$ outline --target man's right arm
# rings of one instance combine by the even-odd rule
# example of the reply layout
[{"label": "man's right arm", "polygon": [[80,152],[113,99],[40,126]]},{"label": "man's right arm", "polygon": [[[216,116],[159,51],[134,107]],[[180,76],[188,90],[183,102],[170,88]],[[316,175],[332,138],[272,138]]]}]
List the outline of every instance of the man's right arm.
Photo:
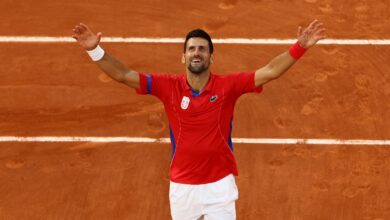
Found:
[{"label": "man's right arm", "polygon": [[81,23],[75,26],[73,30],[74,34],[71,36],[86,50],[87,50],[91,57],[97,54],[97,58],[95,62],[101,70],[107,74],[108,76],[117,81],[125,84],[138,90],[140,86],[139,73],[130,69],[122,63],[110,55],[105,52],[98,46],[101,38],[101,34],[100,32],[96,34],[91,31],[87,25]]}]

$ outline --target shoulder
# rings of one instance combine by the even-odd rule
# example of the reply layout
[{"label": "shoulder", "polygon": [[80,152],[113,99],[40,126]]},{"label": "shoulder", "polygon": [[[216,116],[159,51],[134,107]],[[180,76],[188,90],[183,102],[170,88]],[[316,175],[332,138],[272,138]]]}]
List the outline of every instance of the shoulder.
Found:
[{"label": "shoulder", "polygon": [[238,82],[234,80],[240,80],[248,78],[250,78],[254,77],[254,71],[250,71],[252,72],[238,72],[222,74],[215,74],[215,79],[218,81],[226,81],[234,83],[236,83]]},{"label": "shoulder", "polygon": [[176,79],[182,77],[182,74],[178,74],[162,73],[151,73],[145,72],[141,74],[148,75],[154,77],[161,78]]},{"label": "shoulder", "polygon": [[180,81],[185,77],[181,74],[177,74],[159,73],[140,73],[143,75],[148,78],[151,78],[151,80],[156,81],[169,81],[171,82]]}]

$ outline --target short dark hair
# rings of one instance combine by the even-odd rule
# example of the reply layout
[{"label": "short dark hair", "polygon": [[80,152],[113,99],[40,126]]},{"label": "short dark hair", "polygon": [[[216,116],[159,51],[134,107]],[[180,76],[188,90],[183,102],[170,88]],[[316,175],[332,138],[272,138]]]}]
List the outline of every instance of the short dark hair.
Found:
[{"label": "short dark hair", "polygon": [[214,53],[213,52],[213,44],[210,35],[205,31],[201,29],[195,29],[191,31],[186,35],[186,38],[184,44],[184,52],[186,51],[187,43],[187,41],[191,38],[197,37],[198,38],[202,38],[208,41],[210,54]]}]

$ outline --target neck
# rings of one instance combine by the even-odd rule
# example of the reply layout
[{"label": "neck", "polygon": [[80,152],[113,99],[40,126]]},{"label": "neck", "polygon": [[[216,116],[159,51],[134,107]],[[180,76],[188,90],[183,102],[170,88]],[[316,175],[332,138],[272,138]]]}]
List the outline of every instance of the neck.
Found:
[{"label": "neck", "polygon": [[193,90],[197,91],[201,91],[207,84],[209,80],[210,76],[210,71],[208,70],[205,71],[199,74],[195,74],[188,71],[187,72],[187,82]]}]

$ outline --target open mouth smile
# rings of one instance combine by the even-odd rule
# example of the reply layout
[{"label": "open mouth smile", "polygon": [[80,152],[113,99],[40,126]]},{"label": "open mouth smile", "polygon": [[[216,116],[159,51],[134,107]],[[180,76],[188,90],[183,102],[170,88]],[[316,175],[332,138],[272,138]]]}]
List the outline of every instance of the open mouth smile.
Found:
[{"label": "open mouth smile", "polygon": [[191,60],[191,63],[196,64],[198,64],[202,62],[202,60],[198,58],[195,58]]}]

